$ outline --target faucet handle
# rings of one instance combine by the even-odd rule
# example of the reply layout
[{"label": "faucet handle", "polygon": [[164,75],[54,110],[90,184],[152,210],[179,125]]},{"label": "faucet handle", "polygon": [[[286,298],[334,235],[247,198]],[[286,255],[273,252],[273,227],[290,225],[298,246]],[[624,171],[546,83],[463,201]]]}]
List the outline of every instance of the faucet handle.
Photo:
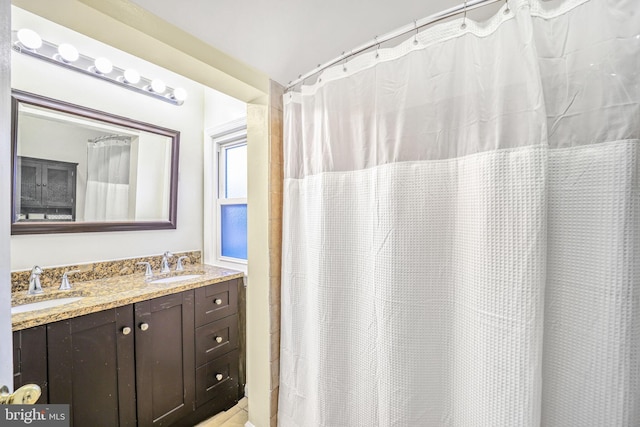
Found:
[{"label": "faucet handle", "polygon": [[163,256],[161,263],[161,273],[169,273],[170,271],[168,260],[168,259],[173,257],[173,255],[170,251],[166,251]]},{"label": "faucet handle", "polygon": [[145,276],[146,278],[150,278],[153,277],[153,274],[150,263],[148,262],[138,262],[137,265],[146,265]]},{"label": "faucet handle", "polygon": [[183,271],[184,269],[182,261],[184,259],[189,259],[189,257],[187,256],[180,256],[177,261],[176,268],[175,270],[178,271]]},{"label": "faucet handle", "polygon": [[40,276],[44,270],[39,266],[35,265],[32,269],[30,274],[29,281],[29,287],[27,293],[29,295],[41,294],[43,291],[40,281]]},{"label": "faucet handle", "polygon": [[75,273],[80,272],[80,270],[72,270],[64,273],[61,280],[61,286],[60,284],[59,290],[71,290],[72,288],[67,275]]}]

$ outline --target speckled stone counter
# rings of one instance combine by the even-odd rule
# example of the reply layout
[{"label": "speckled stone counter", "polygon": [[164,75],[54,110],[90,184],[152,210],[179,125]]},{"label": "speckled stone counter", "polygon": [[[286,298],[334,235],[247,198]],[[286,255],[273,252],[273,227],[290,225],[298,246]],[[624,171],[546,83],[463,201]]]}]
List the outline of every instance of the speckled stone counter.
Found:
[{"label": "speckled stone counter", "polygon": [[[124,276],[136,274],[144,272],[144,266],[137,265],[140,262],[149,262],[154,271],[159,271],[162,259],[162,255],[153,255],[151,256],[78,264],[63,266],[43,266],[43,271],[40,277],[41,285],[43,289],[49,288],[57,289],[60,285],[62,276],[65,272],[79,270],[70,277],[73,281],[82,282],[117,276]],[[12,293],[28,289],[30,270],[23,270],[19,271],[12,271],[11,275]],[[191,251],[187,252],[173,253],[174,257],[170,259],[171,263],[171,269],[174,269],[178,257],[186,256],[188,258],[182,262],[186,265],[193,265],[201,263],[201,251]]]},{"label": "speckled stone counter", "polygon": [[[12,319],[12,329],[15,331],[125,305],[224,281],[243,277],[243,272],[200,264],[189,264],[180,272],[173,271],[167,274],[161,274],[154,272],[154,277],[148,280],[144,277],[144,268],[134,274],[113,276],[100,279],[77,281],[74,276],[69,276],[73,285],[73,290],[61,291],[53,286],[43,287],[45,293],[38,295],[27,295],[24,289],[15,290],[12,295],[12,306],[31,303],[53,299],[73,297],[83,297],[80,300],[55,307],[13,314]],[[181,275],[198,275],[198,277],[169,283],[153,283],[154,280]]]}]

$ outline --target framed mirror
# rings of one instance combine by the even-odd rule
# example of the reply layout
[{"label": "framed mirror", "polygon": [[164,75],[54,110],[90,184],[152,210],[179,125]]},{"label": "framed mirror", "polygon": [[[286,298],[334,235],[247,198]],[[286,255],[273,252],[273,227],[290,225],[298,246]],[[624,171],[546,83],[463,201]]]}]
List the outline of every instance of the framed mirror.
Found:
[{"label": "framed mirror", "polygon": [[13,157],[12,216],[11,234],[32,234],[176,229],[179,132],[107,113],[17,90],[12,90],[12,153]]}]

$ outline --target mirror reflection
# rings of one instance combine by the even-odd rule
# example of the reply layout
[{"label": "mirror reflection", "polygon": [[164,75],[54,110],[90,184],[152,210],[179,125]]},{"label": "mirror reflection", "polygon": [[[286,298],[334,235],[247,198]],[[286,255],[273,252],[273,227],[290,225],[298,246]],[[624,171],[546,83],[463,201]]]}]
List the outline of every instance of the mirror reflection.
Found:
[{"label": "mirror reflection", "polygon": [[174,136],[167,132],[157,133],[148,127],[107,115],[97,118],[80,115],[80,111],[71,112],[27,102],[23,99],[15,103],[14,144],[15,161],[14,186],[14,225],[53,223],[151,223],[172,222],[172,178],[174,150],[177,150],[177,131]]}]

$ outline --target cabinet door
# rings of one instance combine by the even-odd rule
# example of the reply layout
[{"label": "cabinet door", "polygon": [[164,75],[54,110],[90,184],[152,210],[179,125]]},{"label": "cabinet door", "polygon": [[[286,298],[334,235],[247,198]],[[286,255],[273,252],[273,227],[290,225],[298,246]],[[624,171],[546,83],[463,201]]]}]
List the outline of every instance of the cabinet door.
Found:
[{"label": "cabinet door", "polygon": [[132,331],[133,307],[130,305],[53,323],[47,326],[49,374],[49,404],[70,404],[71,425],[77,427],[99,427],[136,426],[135,402],[134,337]]},{"label": "cabinet door", "polygon": [[47,368],[46,328],[44,325],[13,332],[14,364],[14,390],[26,384],[37,384],[41,389],[41,395],[37,402],[39,404],[48,404]]},{"label": "cabinet door", "polygon": [[43,164],[42,189],[42,195],[43,205],[47,207],[69,207],[74,204],[75,192],[75,168],[68,165],[48,164]]},{"label": "cabinet door", "polygon": [[136,370],[138,423],[138,427],[155,426],[168,426],[194,411],[195,391],[194,341],[194,294],[192,290],[178,294],[174,294],[135,304],[136,340]]},{"label": "cabinet door", "polygon": [[[18,168],[20,175],[18,182],[19,184],[19,188],[17,188],[17,194],[20,194],[20,206],[29,207],[42,207],[42,167],[41,163],[27,159],[19,158],[19,163]],[[17,207],[16,211],[19,211],[19,207]]]}]

